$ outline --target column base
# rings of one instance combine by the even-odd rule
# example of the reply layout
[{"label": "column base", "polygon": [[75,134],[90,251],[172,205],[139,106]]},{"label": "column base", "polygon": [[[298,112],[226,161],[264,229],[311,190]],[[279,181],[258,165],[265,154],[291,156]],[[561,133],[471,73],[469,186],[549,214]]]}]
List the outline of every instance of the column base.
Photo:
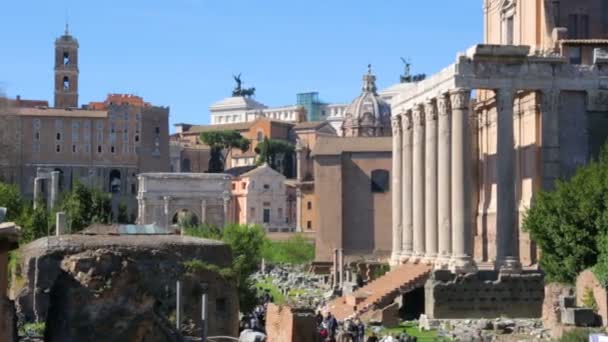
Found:
[{"label": "column base", "polygon": [[427,254],[422,257],[421,263],[427,264],[428,265],[432,265],[436,263],[437,259],[437,255],[435,254]]},{"label": "column base", "polygon": [[434,269],[437,270],[449,270],[450,266],[450,263],[451,259],[449,255],[445,254],[443,255],[439,255],[435,261],[434,265]]},{"label": "column base", "polygon": [[455,273],[460,273],[458,274],[467,273],[473,273],[477,272],[477,268],[474,262],[471,257],[467,256],[455,256],[450,259],[449,270]]},{"label": "column base", "polygon": [[410,252],[402,252],[400,256],[399,254],[399,261],[401,264],[405,264],[405,263],[409,262],[412,257],[412,253]]},{"label": "column base", "polygon": [[496,269],[498,269],[501,274],[518,274],[522,272],[522,266],[517,257],[508,256],[503,259],[496,262]]}]

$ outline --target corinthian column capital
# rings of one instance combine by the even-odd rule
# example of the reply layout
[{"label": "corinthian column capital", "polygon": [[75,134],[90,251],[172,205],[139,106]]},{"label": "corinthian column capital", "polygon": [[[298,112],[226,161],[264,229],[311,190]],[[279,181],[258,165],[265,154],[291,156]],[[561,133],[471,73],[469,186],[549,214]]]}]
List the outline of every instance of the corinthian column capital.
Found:
[{"label": "corinthian column capital", "polygon": [[437,105],[438,115],[441,116],[445,116],[449,115],[451,109],[450,106],[450,100],[448,95],[442,95],[437,98]]},{"label": "corinthian column capital", "polygon": [[452,109],[465,109],[469,107],[471,96],[471,89],[459,88],[453,90],[449,92],[451,103]]},{"label": "corinthian column capital", "polygon": [[408,131],[412,129],[412,112],[410,111],[405,111],[401,116],[401,120],[402,130],[404,131]]},{"label": "corinthian column capital", "polygon": [[413,109],[412,111],[413,115],[413,122],[415,126],[424,126],[425,122],[424,108],[423,105],[416,105]]},{"label": "corinthian column capital", "polygon": [[434,121],[437,120],[437,109],[435,101],[431,100],[429,100],[424,104],[425,118],[426,122]]},{"label": "corinthian column capital", "polygon": [[391,124],[392,128],[393,136],[396,136],[401,134],[401,117],[400,115],[396,115],[391,118]]}]

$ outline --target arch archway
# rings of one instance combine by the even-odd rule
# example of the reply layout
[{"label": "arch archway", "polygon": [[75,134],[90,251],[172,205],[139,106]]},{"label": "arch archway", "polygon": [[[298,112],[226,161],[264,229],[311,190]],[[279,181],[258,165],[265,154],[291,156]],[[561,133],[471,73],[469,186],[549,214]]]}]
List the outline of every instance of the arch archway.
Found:
[{"label": "arch archway", "polygon": [[196,213],[188,209],[179,209],[174,214],[171,221],[173,225],[182,226],[195,226],[199,224],[200,220]]},{"label": "arch archway", "polygon": [[114,169],[110,171],[109,178],[109,192],[112,193],[120,193],[121,191],[121,174],[119,170],[115,169]]}]

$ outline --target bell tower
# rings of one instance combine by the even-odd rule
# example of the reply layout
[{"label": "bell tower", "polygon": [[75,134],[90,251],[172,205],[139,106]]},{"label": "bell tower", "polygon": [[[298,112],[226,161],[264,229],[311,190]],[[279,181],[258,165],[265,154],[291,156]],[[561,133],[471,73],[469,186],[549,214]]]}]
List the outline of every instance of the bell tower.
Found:
[{"label": "bell tower", "polygon": [[55,69],[54,67],[55,78],[54,107],[59,108],[74,108],[78,107],[78,78],[79,74],[78,65],[78,41],[70,35],[67,23],[66,25],[65,34],[55,40]]}]

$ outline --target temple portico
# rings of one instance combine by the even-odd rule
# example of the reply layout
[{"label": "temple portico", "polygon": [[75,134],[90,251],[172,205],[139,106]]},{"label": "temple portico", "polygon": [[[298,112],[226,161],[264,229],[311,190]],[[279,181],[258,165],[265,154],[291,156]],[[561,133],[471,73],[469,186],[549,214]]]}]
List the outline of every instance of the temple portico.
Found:
[{"label": "temple portico", "polygon": [[[560,119],[566,115],[557,111],[571,105],[558,94],[585,94],[587,106],[583,111],[606,111],[608,93],[602,89],[608,85],[608,71],[601,67],[607,62],[597,50],[594,66],[570,65],[563,57],[547,56],[530,56],[529,46],[511,46],[478,45],[458,57],[455,63],[423,81],[395,86],[393,90],[398,94],[392,99],[393,131],[393,238],[401,241],[393,241],[392,263],[420,262],[432,264],[437,268],[448,269],[457,273],[475,270],[479,262],[504,271],[516,272],[521,269],[520,259],[521,213],[529,203],[534,188],[548,187],[565,173],[560,171],[564,152],[560,152]],[[526,123],[535,139],[525,150],[521,147],[527,138],[522,132]],[[541,100],[535,105],[523,110],[526,96]],[[532,112],[531,125],[524,122],[523,113]],[[488,233],[490,226],[495,226],[495,233]]]}]

